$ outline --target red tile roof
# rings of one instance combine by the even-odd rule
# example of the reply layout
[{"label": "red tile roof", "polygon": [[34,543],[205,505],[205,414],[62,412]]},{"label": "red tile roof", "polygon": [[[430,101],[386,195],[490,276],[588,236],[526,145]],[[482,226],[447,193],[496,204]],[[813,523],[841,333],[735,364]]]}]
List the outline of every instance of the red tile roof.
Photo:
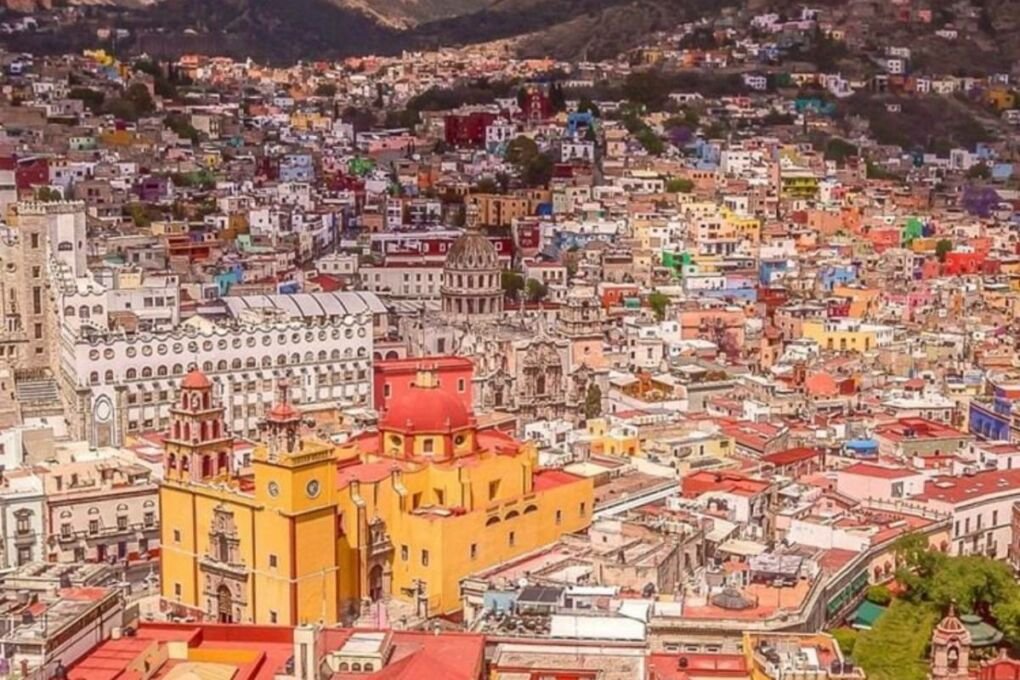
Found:
[{"label": "red tile roof", "polygon": [[691,678],[747,678],[748,674],[745,658],[739,654],[698,654],[680,653],[676,654],[660,653],[648,656],[648,680],[687,680]]},{"label": "red tile roof", "polygon": [[865,463],[857,463],[842,470],[842,473],[870,477],[886,479],[897,479],[916,475],[918,472],[907,468],[882,466]]},{"label": "red tile roof", "polygon": [[991,470],[968,476],[954,477],[940,477],[925,484],[924,491],[912,499],[923,501],[936,500],[955,505],[975,500],[987,496],[1008,493],[1020,495],[1020,468],[1010,470]]},{"label": "red tile roof", "polygon": [[542,470],[534,474],[534,491],[541,491],[557,487],[566,484],[575,483],[582,480],[581,477],[559,470]]},{"label": "red tile roof", "polygon": [[798,447],[762,456],[760,460],[779,466],[784,466],[820,457],[820,450],[807,447]]}]

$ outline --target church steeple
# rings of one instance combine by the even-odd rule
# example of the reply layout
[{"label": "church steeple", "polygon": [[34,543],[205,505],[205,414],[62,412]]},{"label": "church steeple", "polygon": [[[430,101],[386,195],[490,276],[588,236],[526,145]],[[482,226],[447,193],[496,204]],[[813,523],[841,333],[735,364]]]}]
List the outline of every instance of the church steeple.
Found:
[{"label": "church steeple", "polygon": [[956,614],[955,605],[951,604],[948,613],[934,629],[931,644],[931,664],[930,679],[935,680],[967,680],[971,677],[969,668],[971,640],[971,635]]},{"label": "church steeple", "polygon": [[278,383],[278,400],[260,425],[269,455],[273,457],[281,453],[293,453],[299,445],[299,432],[302,421],[301,413],[290,403],[290,385],[287,378],[281,378]]},{"label": "church steeple", "polygon": [[226,432],[223,407],[213,402],[212,383],[205,374],[194,369],[183,378],[177,404],[170,409],[171,428],[167,435],[164,461],[166,478],[193,482],[204,481],[232,474],[232,437]]}]

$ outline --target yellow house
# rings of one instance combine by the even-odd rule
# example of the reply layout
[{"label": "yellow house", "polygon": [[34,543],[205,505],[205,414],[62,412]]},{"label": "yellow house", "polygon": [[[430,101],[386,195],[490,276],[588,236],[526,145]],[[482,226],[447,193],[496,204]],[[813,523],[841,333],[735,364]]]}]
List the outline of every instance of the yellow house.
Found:
[{"label": "yellow house", "polygon": [[587,419],[585,425],[590,444],[591,452],[596,455],[623,456],[636,456],[641,455],[641,447],[636,428],[616,427],[610,427],[606,419],[602,418]]},{"label": "yellow house", "polygon": [[230,467],[231,440],[223,434],[222,409],[210,403],[211,382],[199,372],[186,376],[166,444],[166,475],[160,498],[163,521],[162,586],[164,597],[222,621],[289,624],[350,621],[366,602],[399,598],[414,604],[421,615],[447,614],[460,610],[459,580],[471,573],[517,557],[588,526],[593,508],[593,481],[558,471],[539,470],[535,448],[499,431],[479,428],[473,415],[456,396],[439,389],[431,375],[423,374],[402,394],[394,397],[377,431],[366,433],[340,447],[299,436],[303,418],[287,401],[285,386],[281,388],[282,398],[266,417],[264,439],[253,455],[252,475],[240,477]]},{"label": "yellow house", "polygon": [[760,223],[758,219],[750,216],[742,216],[729,210],[724,209],[722,213],[725,223],[731,236],[757,244],[760,240]]},{"label": "yellow house", "polygon": [[877,333],[869,327],[849,319],[824,320],[815,319],[804,321],[802,325],[802,337],[816,341],[822,350],[866,352],[878,347]]}]

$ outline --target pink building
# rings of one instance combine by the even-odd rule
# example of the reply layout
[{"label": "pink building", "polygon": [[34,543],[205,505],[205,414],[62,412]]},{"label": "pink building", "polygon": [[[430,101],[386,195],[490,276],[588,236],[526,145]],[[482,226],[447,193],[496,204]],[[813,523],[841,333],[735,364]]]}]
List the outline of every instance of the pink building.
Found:
[{"label": "pink building", "polygon": [[901,467],[889,467],[866,463],[857,463],[837,472],[836,490],[843,495],[859,500],[872,499],[891,501],[902,499],[921,493],[924,488],[925,476],[917,471]]}]

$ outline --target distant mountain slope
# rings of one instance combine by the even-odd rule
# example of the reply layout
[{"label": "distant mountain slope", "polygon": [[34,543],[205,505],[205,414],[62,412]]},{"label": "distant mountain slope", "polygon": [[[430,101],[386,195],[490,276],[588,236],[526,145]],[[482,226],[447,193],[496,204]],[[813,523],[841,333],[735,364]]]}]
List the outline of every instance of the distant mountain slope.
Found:
[{"label": "distant mountain slope", "polygon": [[[95,43],[96,28],[114,26],[131,30],[133,43],[118,46],[163,57],[196,52],[279,61],[350,56],[364,53],[391,54],[404,50],[466,44],[521,37],[521,50],[531,54],[545,53],[564,58],[587,54],[592,57],[610,56],[637,43],[651,30],[668,28],[700,7],[710,12],[721,3],[711,0],[385,0],[164,0],[139,8],[136,0],[72,0],[87,9],[84,20],[57,33],[25,34],[4,38],[13,48],[43,52],[77,50]],[[0,0],[4,2],[41,2],[49,0]]]},{"label": "distant mountain slope", "polygon": [[360,11],[375,19],[381,24],[396,28],[407,29],[425,23],[477,12],[486,9],[494,0],[331,0],[338,7]]},{"label": "distant mountain slope", "polygon": [[[15,49],[40,52],[61,52],[96,45],[96,29],[114,26],[131,30],[132,40],[117,47],[167,57],[193,52],[284,62],[306,59],[342,57],[369,53],[394,54],[406,50],[514,39],[517,51],[522,55],[596,59],[614,56],[644,42],[652,32],[670,30],[682,21],[718,17],[729,8],[741,10],[745,21],[751,13],[777,11],[794,17],[805,4],[824,8],[836,25],[859,37],[856,55],[875,54],[892,45],[912,48],[912,68],[934,73],[1009,70],[1020,58],[1020,0],[928,0],[925,7],[932,11],[932,24],[899,21],[899,5],[863,0],[818,0],[810,4],[794,0],[0,0],[0,5],[16,12],[41,12],[52,6],[78,5],[85,19],[57,30],[0,37],[0,43]],[[955,42],[936,37],[935,30],[948,24],[961,30],[961,38]]]}]

